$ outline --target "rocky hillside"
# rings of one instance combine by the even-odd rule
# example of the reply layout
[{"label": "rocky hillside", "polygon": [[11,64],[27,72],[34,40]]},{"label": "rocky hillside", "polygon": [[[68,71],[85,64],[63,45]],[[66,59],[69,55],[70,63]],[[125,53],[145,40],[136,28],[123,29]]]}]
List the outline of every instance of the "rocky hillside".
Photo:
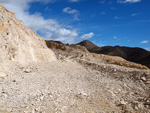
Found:
[{"label": "rocky hillside", "polygon": [[49,49],[47,47],[44,40],[38,36],[35,32],[28,28],[21,22],[14,17],[14,13],[9,11],[0,4],[0,53],[1,51],[0,60],[0,113],[150,113],[150,72],[145,66],[127,61],[120,57],[98,54],[88,52],[86,48],[82,46],[78,45],[65,45],[59,42],[50,41],[46,41],[48,46],[54,50],[55,54]]},{"label": "rocky hillside", "polygon": [[[59,54],[64,56],[65,57],[77,58],[81,58],[86,60],[89,61],[89,60],[96,63],[100,63],[103,62],[109,64],[113,64],[122,66],[135,68],[142,69],[148,69],[147,67],[142,65],[131,62],[128,61],[120,57],[107,55],[92,53],[88,52],[87,48],[86,50],[87,45],[86,44],[90,45],[89,41],[86,41],[86,43],[82,43],[82,45],[85,45],[85,47],[83,46],[77,45],[79,44],[75,45],[74,44],[70,45],[66,45],[62,43],[48,40],[46,40],[46,43],[48,47],[54,51],[56,55],[60,55]],[[94,45],[93,43],[93,48],[97,48],[99,46],[94,46]]]},{"label": "rocky hillside", "polygon": [[85,40],[75,45],[78,45],[86,47],[88,51],[93,52],[97,53],[95,52],[97,51],[101,48],[91,42],[87,40]]},{"label": "rocky hillside", "polygon": [[0,62],[6,61],[10,61],[20,63],[22,64],[32,62],[49,61],[53,61],[55,60],[55,56],[53,52],[49,49],[47,47],[44,40],[39,36],[32,30],[26,27],[21,21],[17,20],[14,13],[10,11],[9,11],[0,4],[0,54],[1,52],[0,58]]},{"label": "rocky hillside", "polygon": [[132,62],[139,63],[146,66],[150,68],[150,52],[145,50],[141,48],[136,48],[126,47],[116,46],[112,47],[114,46],[109,46],[99,47],[93,44],[92,42],[86,40],[84,41],[83,41],[77,44],[78,45],[80,45],[86,47],[88,50],[89,51],[94,53],[103,54],[114,56],[118,56],[123,58],[127,60]]}]

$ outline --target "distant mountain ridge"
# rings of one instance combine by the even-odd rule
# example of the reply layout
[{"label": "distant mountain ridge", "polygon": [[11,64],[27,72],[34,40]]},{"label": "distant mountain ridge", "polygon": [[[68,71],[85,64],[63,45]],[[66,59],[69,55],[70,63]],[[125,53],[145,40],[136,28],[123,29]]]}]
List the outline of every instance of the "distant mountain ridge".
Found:
[{"label": "distant mountain ridge", "polygon": [[129,61],[136,62],[134,63],[139,63],[146,66],[150,68],[150,52],[141,48],[136,47],[134,48],[130,47],[118,46],[109,46],[99,47],[91,42],[87,40],[85,40],[81,42],[76,45],[80,45],[86,47],[89,52],[97,53],[100,54],[104,54],[114,56],[119,56]]}]

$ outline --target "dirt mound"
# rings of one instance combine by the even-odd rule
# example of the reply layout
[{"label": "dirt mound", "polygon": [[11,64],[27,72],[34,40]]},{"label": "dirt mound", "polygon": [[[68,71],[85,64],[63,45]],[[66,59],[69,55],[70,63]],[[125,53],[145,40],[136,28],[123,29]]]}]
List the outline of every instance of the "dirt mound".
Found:
[{"label": "dirt mound", "polygon": [[0,58],[0,62],[9,61],[11,61],[24,64],[25,63],[33,62],[48,61],[52,61],[56,60],[55,57],[54,53],[49,49],[47,47],[44,40],[33,31],[25,26],[23,23],[15,18],[15,14],[9,11],[0,4],[0,44],[0,54],[1,52]]}]

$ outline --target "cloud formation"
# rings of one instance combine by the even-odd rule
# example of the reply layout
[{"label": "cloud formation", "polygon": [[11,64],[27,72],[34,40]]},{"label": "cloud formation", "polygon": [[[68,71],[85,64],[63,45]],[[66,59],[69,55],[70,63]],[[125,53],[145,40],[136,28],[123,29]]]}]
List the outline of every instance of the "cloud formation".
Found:
[{"label": "cloud formation", "polygon": [[118,0],[118,3],[134,3],[141,2],[141,0]]},{"label": "cloud formation", "polygon": [[144,44],[150,43],[148,42],[150,41],[146,40],[139,43]]},{"label": "cloud formation", "polygon": [[[19,20],[21,20],[30,28],[34,30],[40,34],[40,35],[46,39],[53,40],[59,40],[64,42],[65,43],[74,43],[75,37],[79,35],[78,34],[76,30],[70,30],[65,28],[56,21],[57,20],[51,19],[45,19],[41,14],[37,12],[33,14],[30,14],[29,10],[30,8],[30,3],[34,2],[38,2],[45,3],[54,2],[55,0],[22,0],[0,0],[0,4],[1,2],[7,9],[12,11],[15,12],[16,16]],[[77,13],[76,10],[73,10],[68,13],[73,13],[71,14]]]},{"label": "cloud formation", "polygon": [[118,3],[134,3],[141,2],[141,0],[118,0]]},{"label": "cloud formation", "polygon": [[69,2],[79,2],[79,0],[69,0]]},{"label": "cloud formation", "polygon": [[73,15],[74,19],[75,20],[79,20],[78,15],[79,17],[80,13],[79,11],[75,9],[71,9],[70,7],[67,7],[63,9],[63,12],[69,14]]},{"label": "cloud formation", "polygon": [[97,3],[103,4],[107,1],[104,0],[101,0]]},{"label": "cloud formation", "polygon": [[92,32],[88,33],[90,34],[85,34],[81,36],[81,39],[88,39],[93,37],[94,35],[94,33]]},{"label": "cloud formation", "polygon": [[137,16],[143,14],[141,13],[134,13],[131,15],[132,17]]},{"label": "cloud formation", "polygon": [[118,19],[122,19],[124,17],[122,16],[116,16],[113,18],[117,20]]},{"label": "cloud formation", "polygon": [[114,36],[113,39],[117,39],[117,36]]}]

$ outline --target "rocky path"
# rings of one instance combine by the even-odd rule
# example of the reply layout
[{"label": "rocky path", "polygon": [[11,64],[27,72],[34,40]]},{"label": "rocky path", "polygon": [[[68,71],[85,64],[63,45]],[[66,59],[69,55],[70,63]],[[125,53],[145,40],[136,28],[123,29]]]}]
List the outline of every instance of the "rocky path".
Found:
[{"label": "rocky path", "polygon": [[[34,64],[22,67],[18,65],[11,67],[8,66],[5,72],[8,75],[4,77],[0,76],[0,113],[100,113],[113,112],[117,113],[128,112],[140,112],[144,111],[146,113],[150,112],[149,109],[150,108],[149,104],[148,95],[150,94],[148,89],[143,89],[146,88],[147,79],[149,76],[148,71],[139,71],[133,70],[127,73],[127,68],[123,69],[119,67],[115,68],[122,70],[112,74],[108,71],[109,67],[106,71],[107,65],[103,70],[103,71],[92,68],[89,66],[79,64],[70,60],[62,61],[57,61],[49,63],[42,63]],[[134,80],[131,76],[135,71],[135,74],[140,74],[142,78],[138,80]]]}]

